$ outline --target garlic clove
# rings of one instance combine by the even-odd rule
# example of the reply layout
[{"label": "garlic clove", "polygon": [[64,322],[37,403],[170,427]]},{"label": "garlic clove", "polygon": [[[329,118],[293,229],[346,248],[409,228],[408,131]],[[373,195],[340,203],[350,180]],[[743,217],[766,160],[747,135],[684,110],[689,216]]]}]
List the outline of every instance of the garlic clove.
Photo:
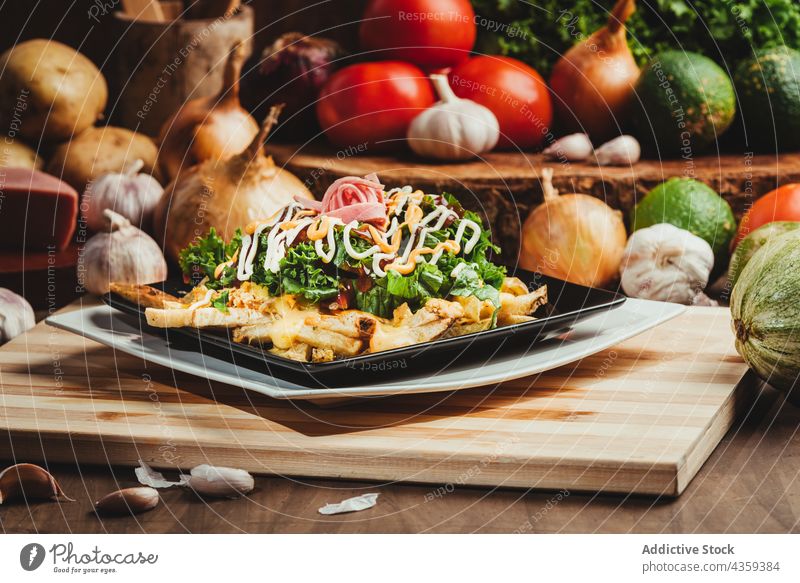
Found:
[{"label": "garlic clove", "polygon": [[137,514],[151,510],[157,506],[159,499],[159,494],[155,488],[141,486],[143,487],[134,487],[118,490],[110,493],[95,502],[95,508],[98,513],[112,515]]},{"label": "garlic clove", "polygon": [[542,152],[545,159],[565,162],[586,160],[593,153],[593,145],[588,135],[584,133],[575,133],[560,138],[548,147]]},{"label": "garlic clove", "polygon": [[203,464],[192,469],[189,475],[180,475],[181,480],[198,494],[215,497],[235,498],[248,493],[254,489],[254,477],[245,470],[223,467],[219,467]]},{"label": "garlic clove", "polygon": [[64,494],[60,486],[53,476],[46,470],[38,465],[27,463],[23,463],[8,467],[0,473],[0,506],[6,501],[22,497],[26,499],[53,499],[61,497],[69,501],[75,501]]},{"label": "garlic clove", "polygon": [[640,160],[641,154],[641,148],[639,143],[633,136],[627,135],[622,135],[604,144],[599,148],[595,152],[597,164],[601,166],[626,166],[635,164]]},{"label": "garlic clove", "polygon": [[35,314],[32,307],[26,299],[5,288],[0,288],[0,345],[27,331],[35,326]]}]

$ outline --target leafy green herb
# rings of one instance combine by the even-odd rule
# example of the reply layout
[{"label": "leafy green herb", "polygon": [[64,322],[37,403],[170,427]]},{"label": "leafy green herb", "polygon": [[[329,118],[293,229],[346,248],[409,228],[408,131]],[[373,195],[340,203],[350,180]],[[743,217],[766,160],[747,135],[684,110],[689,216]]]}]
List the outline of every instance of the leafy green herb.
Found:
[{"label": "leafy green herb", "polygon": [[389,293],[386,287],[386,278],[379,280],[367,292],[362,292],[356,289],[355,296],[355,300],[356,308],[383,318],[391,319],[394,311],[402,302],[398,303],[397,298]]},{"label": "leafy green herb", "polygon": [[[499,307],[499,291],[506,269],[493,264],[489,257],[491,253],[498,253],[499,249],[491,243],[490,232],[483,228],[481,217],[476,213],[464,210],[456,198],[444,193],[444,198],[460,217],[474,221],[482,227],[480,239],[468,255],[443,253],[435,265],[422,260],[411,274],[403,275],[391,269],[384,278],[373,278],[369,290],[362,291],[355,285],[355,308],[390,319],[395,309],[406,302],[412,310],[419,309],[432,297],[474,296],[482,300],[488,299]],[[357,277],[363,276],[365,268],[372,269],[372,256],[359,260],[350,257],[345,248],[342,227],[336,225],[334,235],[336,251],[331,262],[325,265],[317,254],[313,242],[305,241],[288,248],[275,273],[264,268],[269,233],[262,233],[253,266],[252,282],[265,286],[271,295],[294,294],[312,303],[332,300]],[[221,289],[236,283],[236,263],[222,269],[218,277],[213,276],[219,265],[231,261],[241,245],[241,234],[238,230],[232,242],[227,244],[212,228],[206,237],[197,240],[180,254],[181,269],[195,282],[208,277],[207,286],[211,289]],[[447,226],[427,234],[425,244],[431,248],[438,243],[455,237],[461,219],[456,219]],[[350,236],[351,245],[358,253],[372,248],[372,242],[357,236]],[[227,311],[229,292],[225,289],[212,303],[218,310]],[[460,263],[467,263],[454,281],[449,275]],[[436,197],[426,195],[423,204],[433,210]],[[401,249],[405,248],[410,233],[404,227]]]},{"label": "leafy green herb", "polygon": [[[700,52],[723,64],[730,64],[753,54],[753,50],[785,44],[800,50],[800,4],[795,0],[653,0],[637,3],[637,10],[627,22],[629,46],[640,65],[659,52],[670,49]],[[521,59],[544,75],[548,75],[557,58],[577,42],[585,39],[605,24],[616,0],[574,0],[568,3],[558,0],[538,0],[534,2],[515,0],[473,0],[476,15],[490,17],[506,27],[494,31],[480,27],[476,50],[483,54],[499,53]]]},{"label": "leafy green herb", "polygon": [[473,296],[480,300],[488,300],[492,302],[496,308],[500,308],[500,298],[499,291],[496,287],[486,284],[479,274],[475,264],[470,264],[459,272],[455,282],[449,291],[450,295],[464,297]]},{"label": "leafy green herb", "polygon": [[218,278],[214,274],[219,264],[229,261],[241,246],[241,231],[237,230],[231,241],[227,245],[212,226],[205,238],[199,238],[179,253],[179,264],[184,275],[195,285],[205,277],[210,278],[206,285],[211,289],[218,289],[230,285],[236,277],[236,266],[226,266]]},{"label": "leafy green herb", "polygon": [[[322,263],[315,251],[313,243],[309,242],[304,242],[288,249],[285,257],[279,262],[279,279],[270,274],[264,283],[268,285],[271,294],[276,295],[283,293],[301,295],[307,300],[314,303],[327,299],[331,299],[337,296],[339,292],[339,283],[337,278],[328,274],[323,270]],[[256,279],[254,273],[254,282],[261,283]],[[275,288],[279,281],[279,289]]]},{"label": "leafy green herb", "polygon": [[229,290],[226,289],[220,293],[218,297],[211,301],[211,305],[223,313],[227,313],[228,309],[227,305],[229,298]]}]

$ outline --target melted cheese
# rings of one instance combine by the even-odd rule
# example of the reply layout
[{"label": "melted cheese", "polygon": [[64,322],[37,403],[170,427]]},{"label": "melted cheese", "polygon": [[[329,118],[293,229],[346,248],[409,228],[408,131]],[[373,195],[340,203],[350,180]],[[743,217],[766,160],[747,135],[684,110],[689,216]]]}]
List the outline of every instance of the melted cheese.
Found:
[{"label": "melted cheese", "polygon": [[186,306],[186,310],[194,310],[209,304],[214,293],[214,290],[207,290],[204,296],[200,299]]}]

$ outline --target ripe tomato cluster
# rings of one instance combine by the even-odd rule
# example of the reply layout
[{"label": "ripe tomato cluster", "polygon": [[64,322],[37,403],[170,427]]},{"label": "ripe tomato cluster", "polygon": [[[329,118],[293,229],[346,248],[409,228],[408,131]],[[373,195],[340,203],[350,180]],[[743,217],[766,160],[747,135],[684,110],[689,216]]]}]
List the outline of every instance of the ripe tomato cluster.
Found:
[{"label": "ripe tomato cluster", "polygon": [[329,140],[340,147],[364,145],[372,150],[394,149],[401,147],[412,119],[435,102],[435,95],[427,75],[434,72],[447,72],[450,84],[457,96],[470,99],[490,109],[498,119],[501,134],[498,147],[506,149],[536,148],[542,144],[552,123],[553,107],[546,83],[535,70],[515,59],[496,56],[472,56],[477,30],[475,14],[469,0],[369,0],[358,33],[364,61],[345,67],[333,75],[322,89],[316,108],[319,122]]}]

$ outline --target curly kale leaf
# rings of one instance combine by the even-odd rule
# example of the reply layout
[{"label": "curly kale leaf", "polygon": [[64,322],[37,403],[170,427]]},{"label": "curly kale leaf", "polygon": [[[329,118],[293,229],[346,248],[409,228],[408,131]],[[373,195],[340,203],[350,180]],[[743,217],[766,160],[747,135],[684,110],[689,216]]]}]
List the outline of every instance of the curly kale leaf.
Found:
[{"label": "curly kale leaf", "polygon": [[211,289],[218,289],[230,285],[236,277],[236,265],[231,265],[224,268],[217,278],[215,272],[219,264],[230,261],[236,252],[241,246],[241,231],[237,230],[231,241],[227,244],[217,233],[213,226],[205,237],[199,238],[179,253],[179,265],[185,277],[195,285],[204,278],[208,278],[207,286]]}]

